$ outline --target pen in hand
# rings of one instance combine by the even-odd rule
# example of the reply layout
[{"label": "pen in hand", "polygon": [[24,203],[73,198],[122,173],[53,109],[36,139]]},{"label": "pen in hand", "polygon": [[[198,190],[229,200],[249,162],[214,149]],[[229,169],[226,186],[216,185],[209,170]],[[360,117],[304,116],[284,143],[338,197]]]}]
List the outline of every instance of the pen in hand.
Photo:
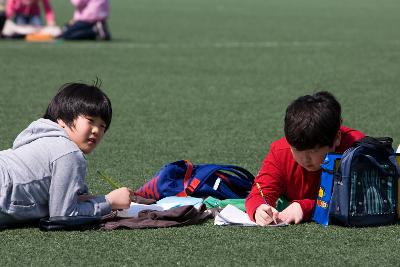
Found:
[{"label": "pen in hand", "polygon": [[[256,185],[266,205],[272,208],[268,203],[265,196],[262,191],[261,186],[259,185],[260,184],[256,182]],[[273,215],[274,214],[267,214],[271,216],[275,224],[277,224],[276,220]]]},{"label": "pen in hand", "polygon": [[[99,176],[101,178],[109,184],[114,190],[118,189],[122,187],[122,185],[121,185],[114,180],[109,176],[102,172],[98,170],[97,169],[97,173]],[[135,197],[131,193],[130,198],[131,202],[135,202],[137,201]]]}]

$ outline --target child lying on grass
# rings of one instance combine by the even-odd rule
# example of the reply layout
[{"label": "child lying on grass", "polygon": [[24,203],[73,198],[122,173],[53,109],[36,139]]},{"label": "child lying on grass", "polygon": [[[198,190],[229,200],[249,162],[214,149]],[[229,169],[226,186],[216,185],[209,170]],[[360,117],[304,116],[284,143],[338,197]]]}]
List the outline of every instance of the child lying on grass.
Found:
[{"label": "child lying on grass", "polygon": [[91,153],[101,141],[111,122],[112,110],[110,99],[95,85],[88,85],[80,83],[71,83],[63,86],[51,101],[43,117],[33,122],[17,136],[11,149],[0,151],[0,227],[8,227],[50,216],[76,216],[80,215],[93,216],[100,216],[105,215],[116,209],[124,209],[129,207],[131,202],[130,197],[132,191],[125,187],[117,189],[104,196],[90,196],[84,181],[87,165],[85,155]]},{"label": "child lying on grass", "polygon": [[[284,124],[285,137],[273,142],[268,153],[256,178],[250,193],[246,200],[246,210],[250,218],[260,225],[265,225],[282,222],[297,223],[310,220],[312,214],[320,183],[321,165],[327,152],[335,152],[342,153],[356,141],[362,138],[364,134],[356,130],[343,126],[341,116],[341,106],[334,96],[328,92],[323,91],[310,95],[301,96],[290,104],[287,109]],[[284,196],[291,204],[280,213],[275,208],[275,204],[278,198]],[[259,190],[265,195],[264,199]],[[262,189],[257,188],[258,183]]]}]

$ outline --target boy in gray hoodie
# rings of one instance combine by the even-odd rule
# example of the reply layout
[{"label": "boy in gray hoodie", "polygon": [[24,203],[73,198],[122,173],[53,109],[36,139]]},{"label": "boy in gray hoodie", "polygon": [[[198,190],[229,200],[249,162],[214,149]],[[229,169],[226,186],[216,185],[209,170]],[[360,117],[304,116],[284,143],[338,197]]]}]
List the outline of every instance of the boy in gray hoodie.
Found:
[{"label": "boy in gray hoodie", "polygon": [[88,85],[80,83],[71,83],[63,86],[51,101],[43,117],[33,122],[16,137],[12,148],[0,152],[0,227],[14,226],[21,222],[33,221],[44,217],[85,215],[86,216],[100,216],[105,215],[116,209],[124,209],[130,206],[130,198],[132,191],[125,187],[117,189],[104,196],[88,196],[88,189],[84,181],[87,166],[85,155],[93,151],[101,141],[111,122],[112,110],[110,99],[95,85]]}]

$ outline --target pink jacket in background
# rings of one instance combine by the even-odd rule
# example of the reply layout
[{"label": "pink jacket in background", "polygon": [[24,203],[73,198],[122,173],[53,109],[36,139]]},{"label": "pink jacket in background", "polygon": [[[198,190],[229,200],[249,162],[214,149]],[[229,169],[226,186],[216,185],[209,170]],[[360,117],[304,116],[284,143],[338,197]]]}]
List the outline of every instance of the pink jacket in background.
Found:
[{"label": "pink jacket in background", "polygon": [[71,0],[71,3],[74,5],[75,9],[73,20],[76,21],[94,22],[103,20],[107,19],[107,18],[109,14],[109,1],[107,0]]},{"label": "pink jacket in background", "polygon": [[[19,14],[26,16],[36,16],[34,15],[40,16],[39,0],[7,0],[6,7],[6,14],[7,18],[12,18],[14,15]],[[45,13],[47,24],[55,24],[55,16],[54,14],[51,6],[49,0],[41,0]]]}]

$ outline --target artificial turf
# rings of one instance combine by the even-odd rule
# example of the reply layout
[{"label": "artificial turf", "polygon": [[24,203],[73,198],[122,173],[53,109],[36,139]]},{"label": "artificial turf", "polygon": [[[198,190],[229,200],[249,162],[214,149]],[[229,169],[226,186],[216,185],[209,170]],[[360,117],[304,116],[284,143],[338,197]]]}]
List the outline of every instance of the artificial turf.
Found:
[{"label": "artificial turf", "polygon": [[[393,0],[306,0],[300,1],[246,0],[131,0],[127,1],[111,1],[110,26],[114,41],[104,43],[82,42],[27,43],[23,41],[0,40],[0,111],[0,150],[9,148],[16,135],[28,124],[42,115],[50,99],[62,83],[73,81],[91,81],[98,77],[103,81],[102,87],[112,100],[114,115],[111,127],[101,145],[88,157],[89,169],[87,181],[92,193],[104,194],[112,189],[96,176],[96,170],[102,170],[122,184],[136,189],[166,163],[181,159],[188,159],[196,163],[225,163],[241,165],[256,174],[271,142],[283,135],[283,118],[286,106],[297,96],[323,89],[332,91],[342,104],[344,124],[359,129],[371,136],[392,136],[396,145],[400,142],[398,97],[399,87],[400,39],[398,34],[400,2]],[[326,228],[310,223],[282,228],[260,228],[216,227],[210,221],[200,225],[170,229],[101,231],[41,232],[35,227],[0,231],[0,266],[26,265],[131,266],[172,265],[227,266],[250,265],[398,265],[400,225],[355,229],[333,226]],[[61,25],[70,18],[72,10],[68,1],[53,0],[57,21]]]}]

